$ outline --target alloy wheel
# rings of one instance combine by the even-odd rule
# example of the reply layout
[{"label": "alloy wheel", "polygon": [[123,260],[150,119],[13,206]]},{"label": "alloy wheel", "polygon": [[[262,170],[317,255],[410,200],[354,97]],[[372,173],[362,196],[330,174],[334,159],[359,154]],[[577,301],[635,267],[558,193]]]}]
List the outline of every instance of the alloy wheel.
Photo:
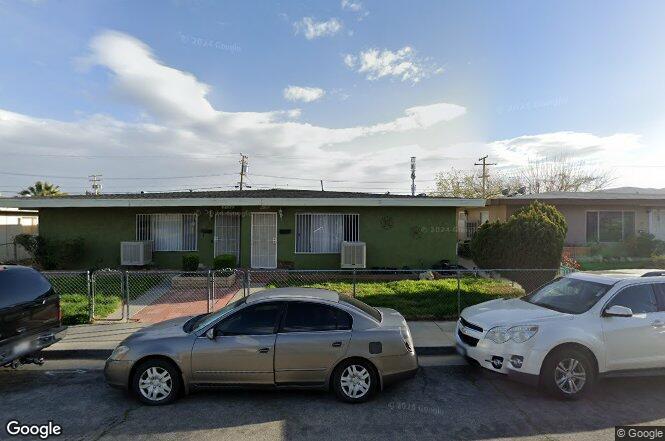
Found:
[{"label": "alloy wheel", "polygon": [[160,401],[169,396],[173,387],[173,382],[171,376],[167,370],[161,367],[150,367],[143,372],[139,380],[138,388],[141,394],[147,399],[151,401]]},{"label": "alloy wheel", "polygon": [[587,375],[583,363],[576,359],[572,358],[567,358],[562,360],[556,365],[554,378],[557,386],[564,394],[573,395],[581,391],[586,383]]},{"label": "alloy wheel", "polygon": [[340,379],[342,392],[343,391],[348,397],[356,399],[363,397],[370,391],[371,385],[371,376],[368,370],[364,366],[353,364],[347,367],[343,372]]}]

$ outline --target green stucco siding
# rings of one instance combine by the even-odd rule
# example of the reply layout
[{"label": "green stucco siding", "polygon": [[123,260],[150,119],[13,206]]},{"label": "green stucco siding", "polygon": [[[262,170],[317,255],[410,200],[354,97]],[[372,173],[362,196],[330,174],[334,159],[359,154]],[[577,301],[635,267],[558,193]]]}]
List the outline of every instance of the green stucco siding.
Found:
[{"label": "green stucco siding", "polygon": [[[279,267],[293,267],[299,269],[335,269],[340,267],[340,254],[295,254],[295,213],[357,213],[359,217],[359,239],[367,244],[367,268],[429,268],[445,259],[456,262],[456,227],[455,208],[413,207],[313,207],[246,207],[242,209],[232,207],[226,211],[241,212],[241,266],[250,267],[251,221],[251,212],[277,212],[277,257]],[[207,266],[212,266],[214,243],[214,213],[222,210],[213,207],[205,208],[180,207],[143,209],[133,208],[53,208],[40,210],[40,234],[47,239],[59,240],[77,238],[82,238],[85,245],[85,255],[81,268],[93,268],[118,267],[120,263],[120,242],[136,240],[136,215],[152,213],[198,213],[198,252],[201,263]],[[154,252],[154,266],[164,268],[181,268],[183,252]]]}]

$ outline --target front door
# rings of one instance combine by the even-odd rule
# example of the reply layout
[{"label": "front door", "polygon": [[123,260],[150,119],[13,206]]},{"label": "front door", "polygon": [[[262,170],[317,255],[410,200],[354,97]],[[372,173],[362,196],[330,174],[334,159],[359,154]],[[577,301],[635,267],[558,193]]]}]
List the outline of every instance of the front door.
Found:
[{"label": "front door", "polygon": [[251,222],[251,268],[265,268],[272,269],[277,267],[277,213],[252,213]]},{"label": "front door", "polygon": [[274,384],[274,355],[276,335],[276,327],[281,316],[282,306],[280,302],[263,302],[248,306],[220,321],[215,327],[215,338],[211,339],[204,335],[196,339],[192,352],[191,364],[195,384]]}]

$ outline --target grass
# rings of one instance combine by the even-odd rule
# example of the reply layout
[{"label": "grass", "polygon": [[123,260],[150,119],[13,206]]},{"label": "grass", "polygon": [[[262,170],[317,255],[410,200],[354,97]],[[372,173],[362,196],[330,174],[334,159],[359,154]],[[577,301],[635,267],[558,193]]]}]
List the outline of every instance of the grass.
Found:
[{"label": "grass", "polygon": [[[71,325],[88,323],[90,305],[88,291],[87,279],[85,274],[73,274],[69,275],[52,275],[47,277],[61,298],[62,324]],[[95,290],[95,318],[105,318],[122,306],[122,293],[121,280],[118,274],[98,275]],[[159,277],[139,276],[132,276],[130,290],[130,298],[135,298],[162,281]]]},{"label": "grass", "polygon": [[[456,316],[458,311],[457,288],[457,278],[432,280],[407,280],[384,282],[360,282],[356,284],[356,298],[372,306],[393,308],[410,320],[448,319]],[[507,281],[486,279],[474,277],[463,277],[460,282],[460,305],[462,309],[468,306],[497,298],[522,296],[524,292]],[[320,283],[303,283],[296,286],[327,289],[346,294],[351,295],[353,291],[353,284],[346,282],[322,282]],[[289,286],[295,286],[293,282],[286,284],[272,283],[268,287]]]}]

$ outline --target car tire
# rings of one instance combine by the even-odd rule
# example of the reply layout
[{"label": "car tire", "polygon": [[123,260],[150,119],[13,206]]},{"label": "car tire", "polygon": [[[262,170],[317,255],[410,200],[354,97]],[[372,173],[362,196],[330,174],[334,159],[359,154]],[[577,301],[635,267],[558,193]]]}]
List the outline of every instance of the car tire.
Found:
[{"label": "car tire", "polygon": [[145,361],[138,365],[134,371],[131,384],[131,390],[138,398],[142,403],[153,406],[170,404],[177,399],[181,388],[181,379],[179,370],[174,363],[161,359],[153,359]]},{"label": "car tire", "polygon": [[373,365],[368,361],[356,359],[352,359],[341,363],[334,371],[332,377],[332,387],[338,399],[348,403],[360,403],[369,400],[374,393],[378,390],[379,382],[378,375]]},{"label": "car tire", "polygon": [[549,355],[544,362],[541,374],[541,382],[547,392],[556,397],[561,399],[572,400],[579,399],[588,393],[592,388],[596,378],[596,374],[594,364],[591,358],[587,352],[580,349],[571,348],[559,350]]}]

